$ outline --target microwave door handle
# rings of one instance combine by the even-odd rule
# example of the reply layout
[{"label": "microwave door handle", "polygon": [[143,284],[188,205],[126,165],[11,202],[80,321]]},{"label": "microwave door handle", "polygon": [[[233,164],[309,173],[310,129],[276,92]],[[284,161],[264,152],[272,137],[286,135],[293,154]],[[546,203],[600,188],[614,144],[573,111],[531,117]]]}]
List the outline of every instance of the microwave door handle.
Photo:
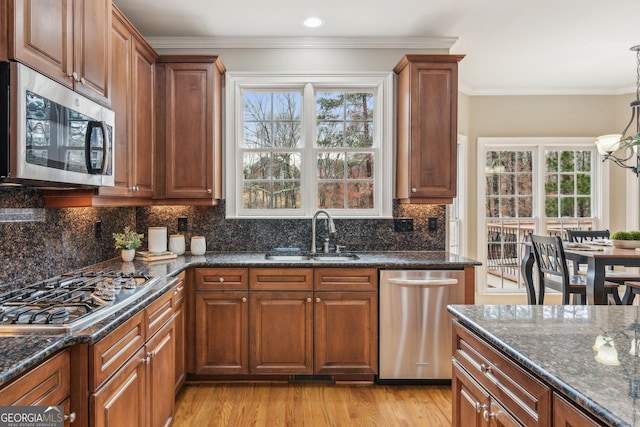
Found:
[{"label": "microwave door handle", "polygon": [[[106,126],[104,122],[98,121],[88,121],[87,128],[85,138],[85,159],[87,170],[89,174],[94,174],[105,173],[107,165],[108,144],[106,138],[107,133],[106,130]],[[93,168],[91,162],[91,142],[92,130],[95,128],[100,128],[103,135],[103,139],[104,143],[102,148],[103,152],[103,160],[101,168]]]},{"label": "microwave door handle", "polygon": [[107,173],[109,165],[109,159],[111,158],[110,154],[110,145],[108,139],[108,135],[107,126],[105,121],[100,121],[100,128],[102,133],[103,141],[103,159],[101,173],[103,176]]}]

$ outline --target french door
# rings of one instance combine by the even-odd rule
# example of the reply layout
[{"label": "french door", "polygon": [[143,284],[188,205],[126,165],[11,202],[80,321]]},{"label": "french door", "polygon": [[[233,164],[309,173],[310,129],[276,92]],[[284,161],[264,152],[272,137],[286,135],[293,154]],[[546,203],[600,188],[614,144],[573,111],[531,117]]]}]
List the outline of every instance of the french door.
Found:
[{"label": "french door", "polygon": [[478,184],[478,255],[483,262],[482,273],[484,280],[479,280],[480,292],[524,292],[520,263],[524,249],[523,242],[529,233],[566,236],[565,229],[596,229],[603,223],[601,206],[602,168],[592,140],[584,138],[478,138],[478,173],[480,177]]}]

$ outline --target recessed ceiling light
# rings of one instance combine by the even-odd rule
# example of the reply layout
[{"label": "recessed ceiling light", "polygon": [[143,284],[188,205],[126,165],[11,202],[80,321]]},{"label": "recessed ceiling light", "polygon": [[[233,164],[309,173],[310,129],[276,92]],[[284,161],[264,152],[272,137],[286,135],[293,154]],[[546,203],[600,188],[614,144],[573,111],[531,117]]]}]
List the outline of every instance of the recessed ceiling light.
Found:
[{"label": "recessed ceiling light", "polygon": [[309,28],[315,28],[319,27],[324,24],[323,23],[323,22],[320,18],[316,17],[309,17],[303,21],[303,25]]}]

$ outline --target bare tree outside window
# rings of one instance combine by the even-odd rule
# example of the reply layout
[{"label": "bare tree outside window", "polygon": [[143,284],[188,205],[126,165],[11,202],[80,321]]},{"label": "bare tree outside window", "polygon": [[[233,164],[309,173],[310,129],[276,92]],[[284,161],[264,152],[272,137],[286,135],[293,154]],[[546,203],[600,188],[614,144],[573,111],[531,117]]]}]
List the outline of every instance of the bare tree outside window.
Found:
[{"label": "bare tree outside window", "polygon": [[[243,137],[241,150],[243,176],[242,197],[244,209],[301,209],[302,184],[304,149],[310,149],[312,144],[305,144],[302,138],[302,91],[244,91],[243,96]],[[317,208],[332,209],[374,209],[374,175],[375,171],[374,140],[374,92],[323,91],[316,94],[316,134],[315,143]]]},{"label": "bare tree outside window", "polygon": [[245,150],[242,157],[243,177],[243,206],[247,209],[285,209],[300,208],[301,198],[301,176],[302,158],[300,150],[302,146],[301,137],[301,94],[297,92],[245,92],[243,97],[244,101],[243,116],[244,127],[243,144]]},{"label": "bare tree outside window", "polygon": [[373,147],[373,132],[374,96],[371,92],[326,91],[317,93],[316,100],[317,129],[316,133],[317,161],[317,207],[328,209],[374,209],[374,153],[365,149]]}]

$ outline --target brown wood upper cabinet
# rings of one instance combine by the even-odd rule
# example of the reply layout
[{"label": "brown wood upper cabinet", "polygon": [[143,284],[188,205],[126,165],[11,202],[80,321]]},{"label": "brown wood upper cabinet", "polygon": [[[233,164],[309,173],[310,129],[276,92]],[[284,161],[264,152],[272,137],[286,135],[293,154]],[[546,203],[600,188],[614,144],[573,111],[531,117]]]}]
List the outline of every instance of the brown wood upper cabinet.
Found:
[{"label": "brown wood upper cabinet", "polygon": [[0,59],[13,59],[30,66],[57,81],[106,106],[110,106],[110,68],[111,12],[112,4],[111,0],[8,0],[1,2],[0,18],[4,15],[8,18],[9,35],[7,39],[0,38],[1,51]]},{"label": "brown wood upper cabinet", "polygon": [[405,55],[393,70],[398,75],[397,116],[397,141],[396,196],[402,203],[419,203],[442,204],[451,203],[456,195],[457,155],[457,128],[458,62],[465,56],[461,55]]},{"label": "brown wood upper cabinet", "polygon": [[[98,191],[99,196],[112,196],[145,198],[149,199],[153,198],[155,187],[154,153],[155,147],[155,118],[153,113],[156,53],[120,11],[114,5],[113,10],[112,43],[112,74],[111,105],[116,117],[116,122],[114,142],[115,148],[114,187],[101,187]],[[103,204],[109,204],[108,200]]]},{"label": "brown wood upper cabinet", "polygon": [[157,113],[159,126],[157,130],[157,180],[156,199],[165,200],[172,204],[182,203],[215,205],[222,196],[222,128],[221,124],[222,112],[222,94],[224,66],[218,56],[161,56],[158,60],[157,69]]}]

